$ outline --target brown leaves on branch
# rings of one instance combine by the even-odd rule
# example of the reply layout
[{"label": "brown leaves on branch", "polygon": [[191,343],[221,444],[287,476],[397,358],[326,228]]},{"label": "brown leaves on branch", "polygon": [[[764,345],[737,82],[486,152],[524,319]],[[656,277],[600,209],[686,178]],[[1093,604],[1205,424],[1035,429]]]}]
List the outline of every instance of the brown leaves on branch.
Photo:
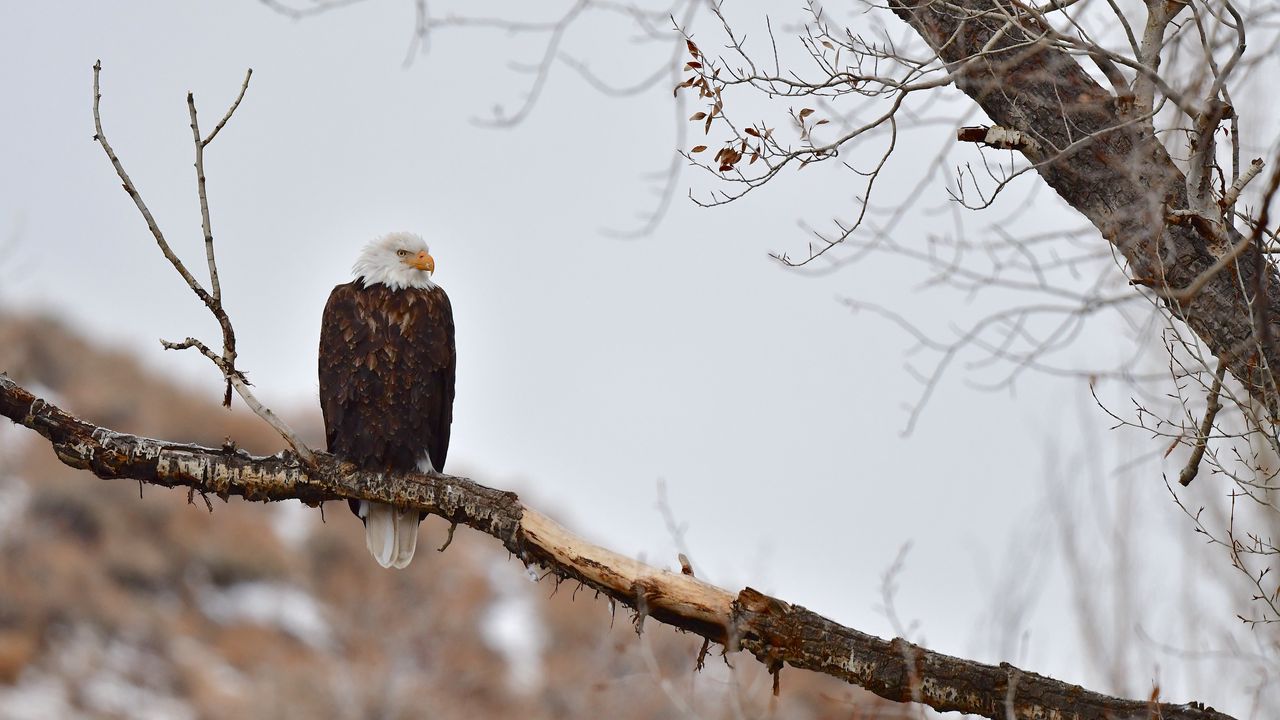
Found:
[{"label": "brown leaves on branch", "polygon": [[[773,129],[761,121],[740,129],[725,118],[724,91],[728,85],[720,76],[721,70],[714,61],[704,56],[691,39],[686,41],[691,56],[683,69],[691,74],[674,89],[676,95],[682,90],[697,88],[699,99],[708,101],[707,109],[693,113],[688,120],[702,123],[704,135],[709,134],[712,124],[718,119],[726,121],[733,133],[706,168],[728,173],[738,169],[744,158],[748,165],[753,164],[772,151],[775,156],[786,153],[773,140]],[[790,114],[803,142],[812,149],[813,145],[811,135],[814,129],[830,121],[826,119],[812,120],[816,108],[804,107],[797,111],[793,109]],[[690,154],[704,152],[708,146],[700,144],[690,150]],[[801,161],[800,167],[807,165],[813,158]],[[817,156],[825,156],[829,154],[824,151]]]},{"label": "brown leaves on branch", "polygon": [[[702,55],[701,51],[692,40],[686,39],[687,45],[691,58],[683,68],[692,74],[676,87],[673,93],[678,94],[682,89],[697,88],[700,99],[709,100],[708,110],[696,112],[688,119],[692,122],[702,122],[704,135],[709,134],[713,122],[718,118],[723,118],[724,103],[722,94],[725,85],[719,78],[720,70]],[[735,137],[727,142],[715,155],[713,162],[721,172],[731,172],[741,160],[749,154],[751,164],[761,157],[761,147],[749,147],[746,140]],[[768,137],[769,130],[761,131],[749,127],[743,132],[755,138]],[[704,152],[708,145],[698,145],[690,150],[690,154]]]}]

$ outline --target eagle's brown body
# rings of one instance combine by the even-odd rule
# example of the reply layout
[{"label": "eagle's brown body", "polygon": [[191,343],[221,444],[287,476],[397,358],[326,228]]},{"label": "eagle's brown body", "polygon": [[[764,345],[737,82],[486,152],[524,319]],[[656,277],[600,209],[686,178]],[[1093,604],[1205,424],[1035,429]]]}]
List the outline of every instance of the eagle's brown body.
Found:
[{"label": "eagle's brown body", "polygon": [[382,284],[364,285],[361,278],[333,289],[324,311],[319,352],[319,390],[329,451],[365,469],[378,471],[427,469],[423,462],[428,456],[435,471],[443,471],[449,444],[454,396],[456,362],[453,318],[449,299],[441,287],[392,289]]}]

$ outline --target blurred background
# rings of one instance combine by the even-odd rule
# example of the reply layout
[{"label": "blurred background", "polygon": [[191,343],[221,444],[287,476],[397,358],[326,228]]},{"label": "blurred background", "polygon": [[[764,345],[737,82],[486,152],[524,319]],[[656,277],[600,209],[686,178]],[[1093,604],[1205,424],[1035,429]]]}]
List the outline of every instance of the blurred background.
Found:
[{"label": "blurred background", "polygon": [[[1117,424],[1106,411],[1166,400],[1165,323],[1142,298],[1065,326],[1067,340],[1028,363],[964,338],[994,312],[1035,299],[1000,285],[964,290],[901,248],[946,257],[992,239],[1054,237],[1062,287],[1128,291],[1103,242],[1032,177],[986,212],[958,213],[947,195],[955,168],[981,161],[975,148],[953,143],[955,126],[981,118],[950,89],[926,101],[879,181],[875,243],[818,268],[790,269],[770,254],[806,255],[812,228],[859,212],[857,176],[834,163],[789,173],[739,201],[709,210],[692,203],[720,187],[675,154],[703,140],[689,97],[672,97],[673,25],[597,8],[558,23],[569,7],[435,5],[436,29],[422,35],[423,4],[396,0],[290,5],[262,2],[9,4],[0,13],[0,90],[9,101],[0,136],[0,371],[72,413],[121,431],[218,446],[228,436],[252,452],[274,453],[282,442],[242,406],[223,411],[218,372],[196,354],[165,353],[157,338],[217,340],[217,325],[161,256],[98,145],[92,141],[91,66],[101,58],[104,129],[176,250],[200,276],[202,249],[185,94],[193,91],[207,129],[237,95],[246,67],[255,70],[244,104],[205,155],[225,302],[237,329],[241,361],[260,397],[316,445],[323,445],[314,376],[321,309],[366,240],[395,229],[423,234],[455,308],[459,364],[450,472],[514,492],[592,541],[665,568],[686,551],[700,576],[730,589],[749,585],[879,636],[902,635],[947,654],[1018,666],[1112,694],[1201,701],[1245,719],[1280,705],[1276,630],[1247,624],[1250,593],[1221,550],[1202,542],[1162,481],[1187,455]],[[464,529],[444,555],[442,523],[429,519],[417,559],[405,572],[384,572],[366,556],[358,521],[344,508],[189,501],[183,492],[100,481],[62,466],[37,436],[0,426],[0,717],[893,717],[926,715],[807,672],[784,670],[780,698],[752,659],[735,655],[693,673],[700,641],[650,623],[638,637],[630,616],[589,595],[533,579],[494,542]],[[675,13],[711,53],[718,21],[693,3]],[[1178,499],[1222,512],[1222,490],[1201,479]],[[745,29],[764,31],[764,3],[731,6]],[[744,97],[741,103],[785,125],[787,106]],[[773,28],[793,29],[804,13],[771,8]],[[854,20],[904,33],[891,17],[855,14]]]}]

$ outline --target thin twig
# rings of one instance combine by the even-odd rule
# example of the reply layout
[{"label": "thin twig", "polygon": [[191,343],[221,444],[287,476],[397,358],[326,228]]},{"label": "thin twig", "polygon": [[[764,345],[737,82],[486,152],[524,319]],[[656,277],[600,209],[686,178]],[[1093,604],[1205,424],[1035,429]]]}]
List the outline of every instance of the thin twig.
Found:
[{"label": "thin twig", "polygon": [[216,265],[206,187],[206,178],[204,170],[203,153],[206,143],[201,139],[193,93],[188,92],[187,98],[195,151],[195,168],[197,176],[197,188],[210,282],[212,296],[215,303],[221,303],[221,291]]},{"label": "thin twig", "polygon": [[202,140],[201,144],[206,146],[210,144],[217,135],[227,123],[238,108],[246,92],[253,72],[252,68],[249,68],[236,98],[223,117],[217,124],[207,137]]},{"label": "thin twig", "polygon": [[149,230],[166,258],[198,297],[212,309],[213,305],[212,297],[189,272],[170,247],[145,202],[114,151],[108,142],[102,124],[100,114],[100,102],[101,98],[99,80],[101,65],[100,59],[93,67],[93,113],[95,128],[94,140],[100,144],[116,171],[126,192],[134,202],[147,224]]},{"label": "thin twig", "polygon": [[226,380],[223,405],[230,408],[233,384],[231,379],[233,372],[227,373],[226,368],[234,369],[237,356],[234,329],[222,305],[221,290],[216,261],[207,194],[204,166],[204,149],[227,123],[239,106],[247,89],[252,72],[249,68],[234,102],[207,138],[201,138],[193,93],[188,92],[187,99],[195,153],[195,168],[197,176],[197,187],[208,270],[210,275],[212,302],[210,309],[219,323],[224,336],[223,347],[224,373]]},{"label": "thin twig", "polygon": [[1184,487],[1189,485],[1196,477],[1206,448],[1209,435],[1218,412],[1222,409],[1219,397],[1226,370],[1226,363],[1220,362],[1212,385],[1208,395],[1205,415],[1201,424],[1194,448],[1186,465],[1180,473],[1178,482]]},{"label": "thin twig", "polygon": [[456,529],[459,524],[455,521],[451,521],[446,540],[436,551],[443,553],[452,543]]},{"label": "thin twig", "polygon": [[226,360],[206,345],[195,338],[189,337],[181,342],[160,341],[163,347],[168,350],[195,349],[216,365],[223,373],[227,381],[250,409],[279,433],[300,458],[309,465],[315,466],[316,456],[286,423],[271,410],[260,402],[249,388],[249,384],[243,373],[226,364]]}]

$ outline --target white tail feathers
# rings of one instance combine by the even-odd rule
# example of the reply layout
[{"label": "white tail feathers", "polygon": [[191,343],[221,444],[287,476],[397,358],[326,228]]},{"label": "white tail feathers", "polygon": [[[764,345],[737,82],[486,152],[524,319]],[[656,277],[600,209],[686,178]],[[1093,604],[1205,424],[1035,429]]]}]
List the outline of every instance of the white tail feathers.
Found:
[{"label": "white tail feathers", "polygon": [[361,501],[358,514],[364,520],[367,548],[381,567],[402,569],[406,567],[412,559],[415,551],[419,524],[419,510],[399,511],[391,505]]}]

